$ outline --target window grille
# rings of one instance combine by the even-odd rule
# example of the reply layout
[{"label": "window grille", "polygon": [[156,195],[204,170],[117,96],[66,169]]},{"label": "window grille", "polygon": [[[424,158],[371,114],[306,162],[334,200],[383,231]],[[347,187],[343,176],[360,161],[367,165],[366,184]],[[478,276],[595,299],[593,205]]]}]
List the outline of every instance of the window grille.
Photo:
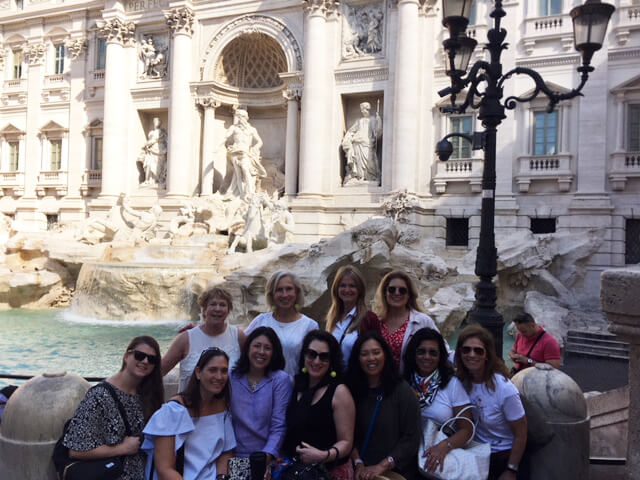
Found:
[{"label": "window grille", "polygon": [[640,263],[640,219],[626,219],[625,238],[625,264],[636,264]]},{"label": "window grille", "polygon": [[556,233],[556,218],[530,218],[530,229],[532,233],[537,234],[541,234]]},{"label": "window grille", "polygon": [[469,242],[469,218],[447,218],[446,231],[446,246],[468,246]]}]

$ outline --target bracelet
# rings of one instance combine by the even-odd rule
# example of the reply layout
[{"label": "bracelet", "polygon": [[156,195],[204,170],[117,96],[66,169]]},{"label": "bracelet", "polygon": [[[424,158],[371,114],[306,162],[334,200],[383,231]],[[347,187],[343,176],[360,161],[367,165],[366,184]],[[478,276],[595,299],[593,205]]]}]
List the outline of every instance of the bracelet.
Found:
[{"label": "bracelet", "polygon": [[327,449],[327,454],[324,460],[324,462],[328,462],[331,454],[331,449],[329,449],[328,451]]},{"label": "bracelet", "polygon": [[340,456],[340,452],[338,448],[335,446],[331,446],[329,450],[333,450],[332,449],[336,451],[336,456],[334,460],[335,461],[337,461],[338,460]]},{"label": "bracelet", "polygon": [[217,474],[216,476],[216,480],[229,480],[230,478],[230,476],[226,474]]}]

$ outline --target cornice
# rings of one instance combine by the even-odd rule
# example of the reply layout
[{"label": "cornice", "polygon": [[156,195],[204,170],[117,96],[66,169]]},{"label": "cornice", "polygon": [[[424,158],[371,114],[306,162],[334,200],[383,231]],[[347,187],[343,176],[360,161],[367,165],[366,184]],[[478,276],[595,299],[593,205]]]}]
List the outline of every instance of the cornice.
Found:
[{"label": "cornice", "polygon": [[355,83],[363,83],[373,81],[384,81],[388,80],[389,70],[387,66],[375,66],[377,67],[352,69],[343,69],[335,71],[335,79],[338,84]]}]

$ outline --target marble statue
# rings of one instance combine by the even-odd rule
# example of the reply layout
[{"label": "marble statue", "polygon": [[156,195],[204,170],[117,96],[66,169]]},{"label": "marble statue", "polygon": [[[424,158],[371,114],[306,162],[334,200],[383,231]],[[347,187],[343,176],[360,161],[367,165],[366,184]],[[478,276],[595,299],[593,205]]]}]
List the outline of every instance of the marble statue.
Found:
[{"label": "marble statue", "polygon": [[344,59],[348,59],[377,54],[381,52],[383,47],[383,37],[384,15],[382,8],[379,6],[366,6],[358,8],[346,6],[344,11],[343,32],[342,55]]},{"label": "marble statue", "polygon": [[251,197],[257,190],[257,183],[259,178],[266,177],[267,173],[260,160],[260,151],[263,143],[256,129],[250,124],[247,111],[243,109],[236,109],[233,124],[226,130],[225,142],[228,158],[233,170],[233,176],[227,193],[242,198]]},{"label": "marble statue", "polygon": [[271,210],[270,221],[268,229],[268,245],[289,243],[293,241],[293,236],[295,224],[294,218],[289,210],[285,198],[270,203]]},{"label": "marble statue", "polygon": [[163,186],[165,182],[166,170],[167,142],[167,132],[162,126],[161,120],[157,117],[153,117],[153,128],[148,132],[147,140],[137,161],[141,166],[144,173],[144,179],[141,184],[144,186]]},{"label": "marble statue", "polygon": [[379,115],[379,101],[375,115],[370,114],[371,106],[369,102],[364,102],[359,105],[362,117],[355,122],[346,133],[342,141],[342,147],[346,156],[346,165],[343,185],[365,182],[371,182],[380,183],[380,170],[377,153],[377,147],[382,134],[382,121]]},{"label": "marble statue", "polygon": [[130,206],[130,201],[127,197],[123,197],[122,202],[123,212],[128,214],[131,218],[127,219],[123,214],[123,218],[132,229],[127,236],[129,240],[135,243],[148,242],[155,237],[159,227],[159,218],[163,211],[162,207],[157,204],[153,205],[148,211],[137,211]]},{"label": "marble statue", "polygon": [[157,79],[166,77],[167,65],[167,61],[165,53],[166,49],[160,49],[155,45],[153,37],[149,36],[142,43],[140,47],[140,58],[143,63],[143,70],[141,76],[144,79]]},{"label": "marble statue", "polygon": [[229,248],[227,254],[235,253],[237,247],[242,239],[245,244],[245,248],[247,253],[253,252],[253,244],[264,231],[264,216],[263,207],[265,200],[262,195],[258,194],[251,194],[247,199],[244,208],[244,226],[239,230]]}]

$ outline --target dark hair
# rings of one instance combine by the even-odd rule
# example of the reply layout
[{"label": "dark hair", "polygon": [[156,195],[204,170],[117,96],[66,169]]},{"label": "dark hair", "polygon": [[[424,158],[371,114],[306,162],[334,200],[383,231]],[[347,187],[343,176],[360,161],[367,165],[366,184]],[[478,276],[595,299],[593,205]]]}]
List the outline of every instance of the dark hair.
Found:
[{"label": "dark hair", "polygon": [[[196,375],[196,370],[202,370],[214,357],[224,357],[229,364],[229,357],[224,351],[217,347],[211,347],[202,351],[194,370],[190,377],[186,387],[179,395],[183,398],[185,405],[191,409],[194,416],[199,416],[201,407],[200,382]],[[225,403],[225,409],[229,408],[231,397],[231,390],[230,383],[228,379],[222,392],[215,398],[223,398]]]},{"label": "dark hair", "polygon": [[476,338],[481,341],[485,349],[487,357],[487,362],[483,374],[482,380],[490,390],[495,391],[494,374],[498,373],[508,379],[509,373],[502,359],[498,358],[496,353],[494,340],[490,332],[483,327],[477,324],[473,324],[466,327],[462,330],[458,338],[455,353],[455,360],[456,374],[463,384],[468,393],[472,387],[472,378],[470,373],[462,360],[462,347],[467,340],[471,338]]},{"label": "dark hair", "polygon": [[332,376],[328,383],[335,382],[340,383],[342,378],[343,370],[343,359],[341,347],[333,335],[325,331],[317,329],[307,333],[303,340],[299,356],[298,371],[294,379],[294,390],[298,392],[306,390],[309,385],[309,376],[303,371],[306,352],[312,342],[316,340],[327,344],[329,348],[330,360],[329,367],[326,374],[331,376],[331,372],[335,372],[335,377]]},{"label": "dark hair", "polygon": [[126,349],[125,355],[123,357],[122,365],[120,371],[125,369],[125,356],[139,345],[143,344],[152,348],[159,361],[153,368],[149,375],[145,376],[137,387],[137,392],[142,399],[143,411],[145,422],[161,407],[164,402],[164,391],[161,366],[161,352],[157,341],[152,336],[138,336],[132,339]]},{"label": "dark hair", "polygon": [[353,347],[349,362],[347,373],[347,384],[357,404],[359,400],[365,397],[369,389],[368,379],[361,366],[360,361],[360,352],[364,343],[370,340],[374,340],[381,345],[384,355],[384,364],[382,372],[381,381],[382,389],[385,395],[391,394],[401,379],[398,373],[391,349],[388,344],[377,331],[372,330],[364,333],[359,336]]},{"label": "dark hair", "polygon": [[440,387],[443,388],[447,386],[455,371],[450,363],[449,364],[446,344],[442,336],[438,331],[431,328],[426,327],[418,330],[412,337],[408,343],[403,357],[404,363],[404,377],[410,385],[413,374],[417,372],[416,357],[417,350],[423,341],[436,341],[440,353],[437,368],[440,373]]},{"label": "dark hair", "polygon": [[266,368],[266,373],[285,369],[285,360],[281,343],[276,333],[271,327],[261,326],[252,331],[245,340],[241,355],[232,371],[239,375],[243,375],[249,372],[250,368],[249,353],[251,344],[258,336],[264,336],[268,339],[272,346],[272,356],[270,362]]},{"label": "dark hair", "polygon": [[522,314],[516,316],[513,320],[513,322],[519,325],[522,324],[526,324],[535,323],[534,319],[530,314],[526,313],[522,313]]}]

